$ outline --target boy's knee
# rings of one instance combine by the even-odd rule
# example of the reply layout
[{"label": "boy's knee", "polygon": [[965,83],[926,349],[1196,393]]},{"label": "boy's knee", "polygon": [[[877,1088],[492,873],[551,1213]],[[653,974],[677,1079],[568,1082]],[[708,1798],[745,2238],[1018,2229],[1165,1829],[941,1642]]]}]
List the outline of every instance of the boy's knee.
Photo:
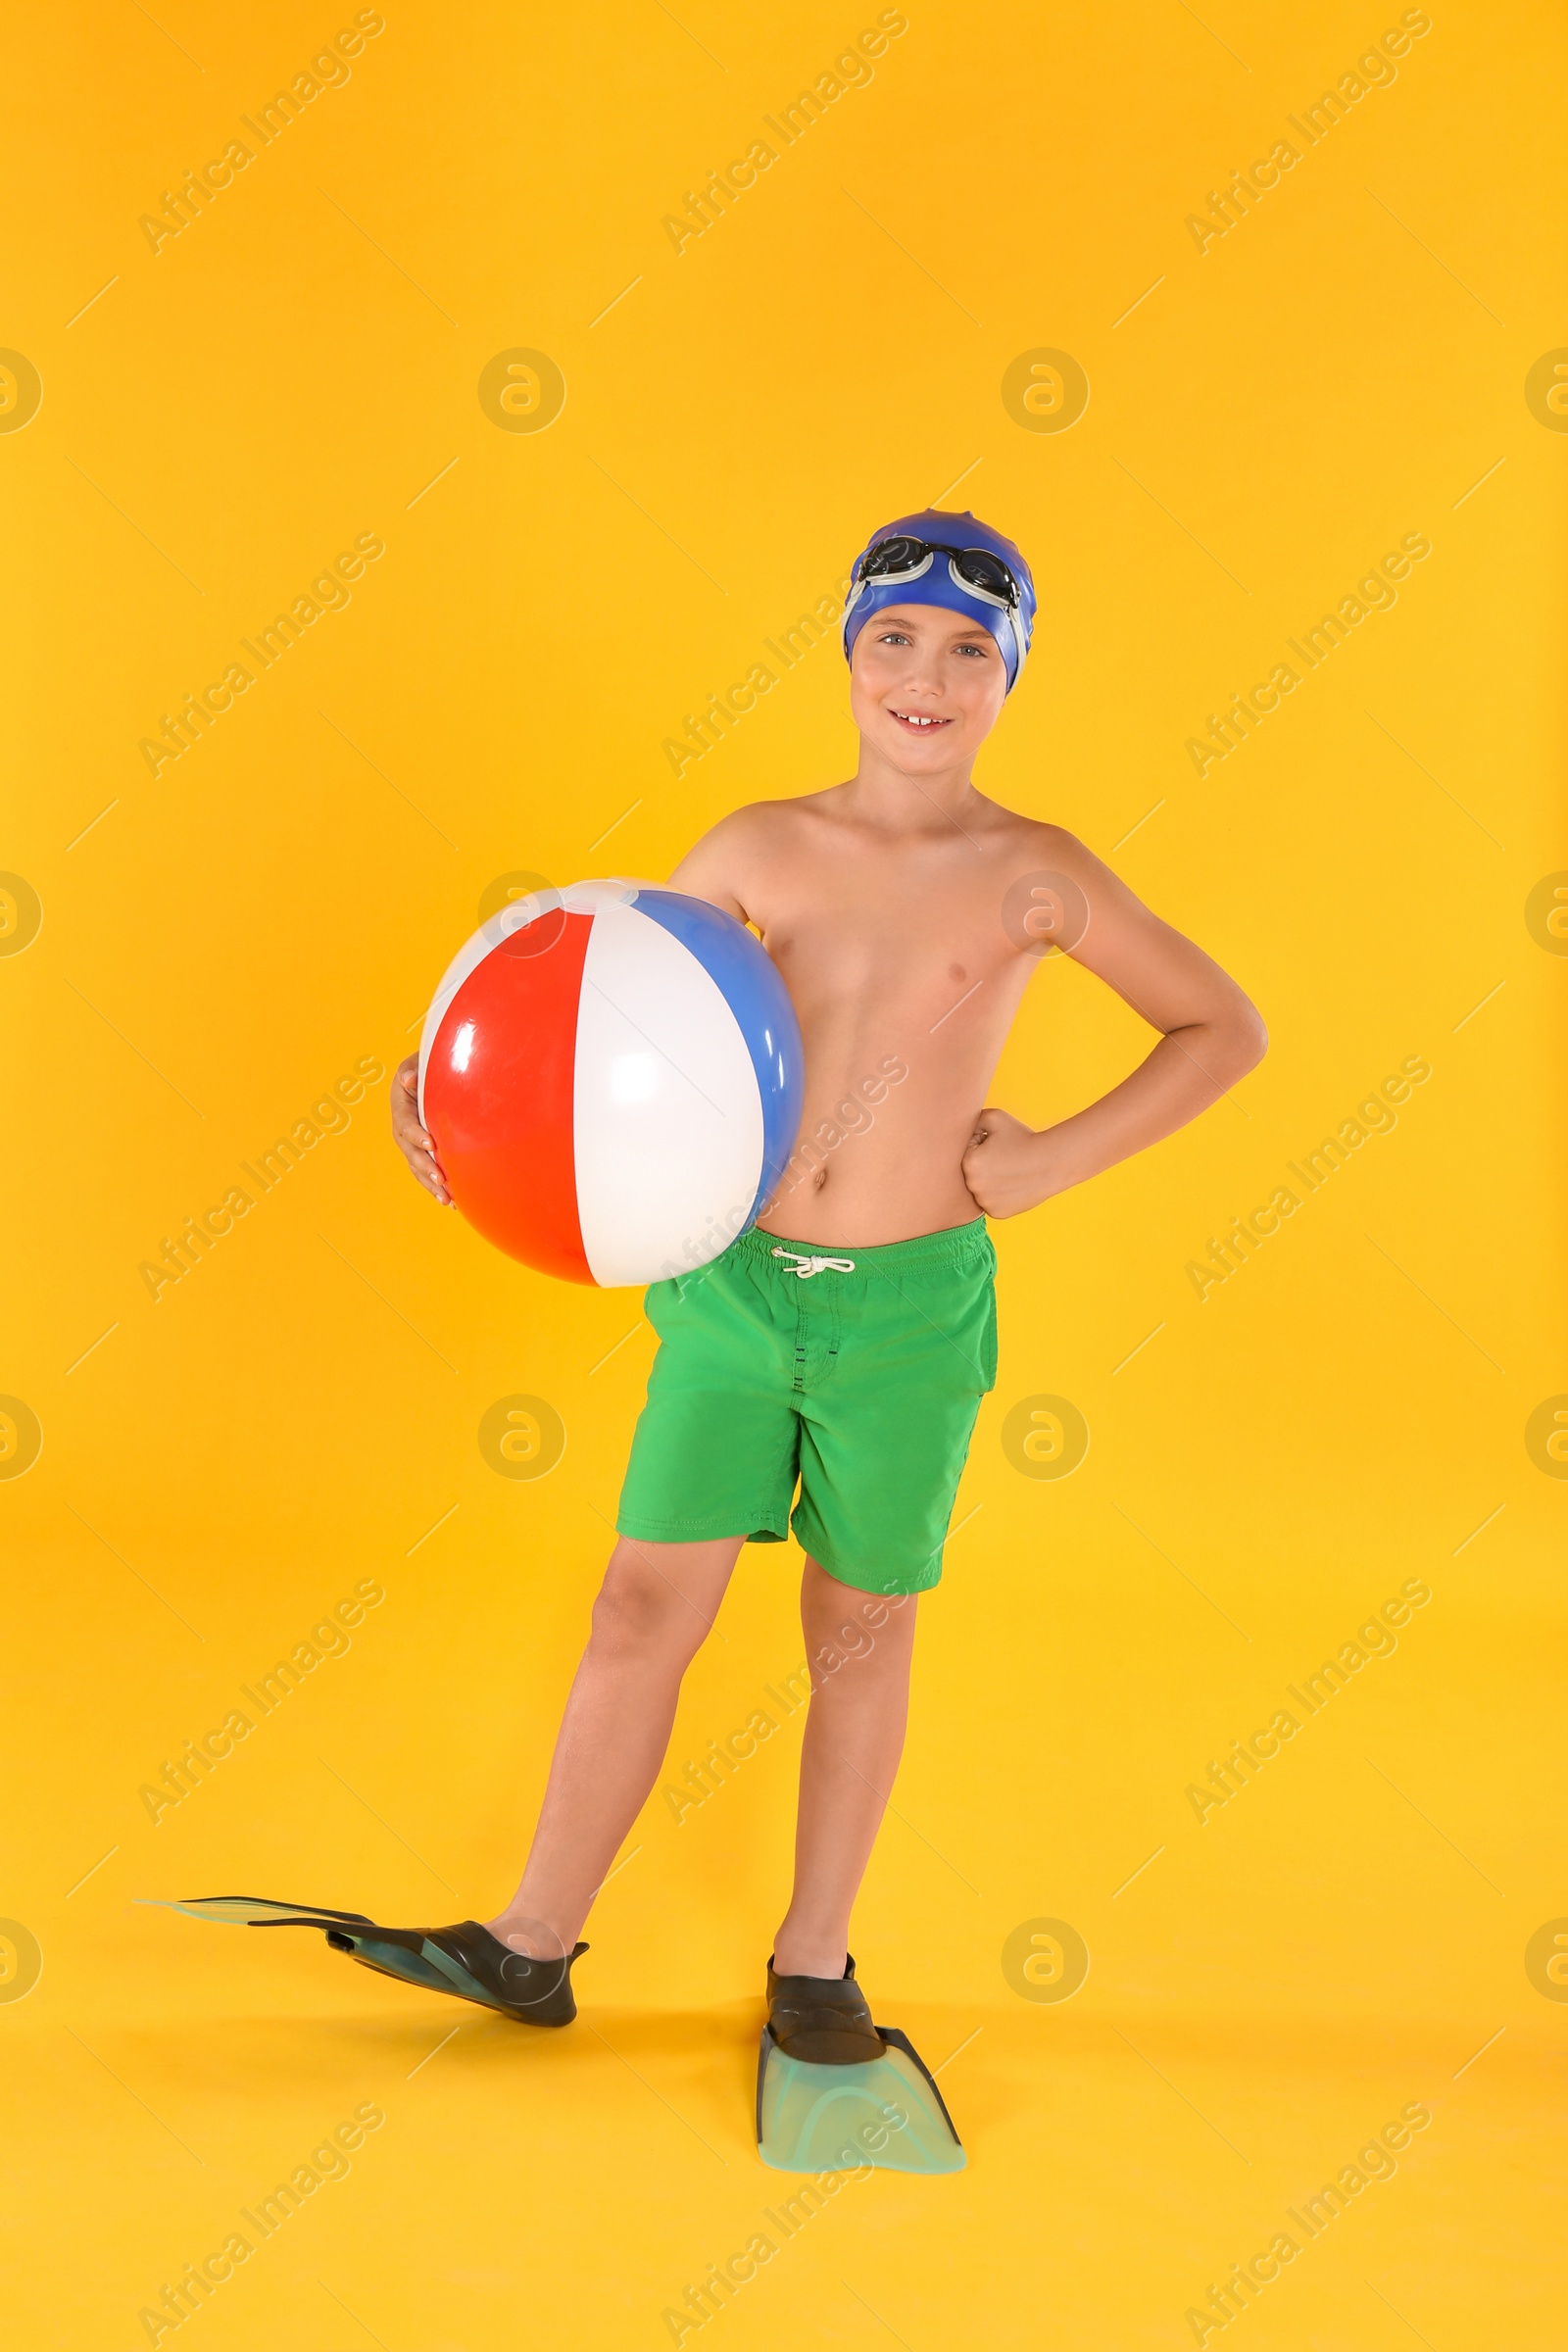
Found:
[{"label": "boy's knee", "polygon": [[618,1651],[639,1651],[654,1647],[696,1647],[706,1628],[690,1602],[651,1563],[636,1554],[612,1557],[592,1611],[593,1640],[599,1647]]}]

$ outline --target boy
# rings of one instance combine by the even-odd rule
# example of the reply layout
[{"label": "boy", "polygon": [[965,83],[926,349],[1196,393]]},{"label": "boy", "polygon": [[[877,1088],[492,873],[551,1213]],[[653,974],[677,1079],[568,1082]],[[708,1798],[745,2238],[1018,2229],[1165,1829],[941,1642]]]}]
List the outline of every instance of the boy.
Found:
[{"label": "boy", "polygon": [[[463,1963],[520,2016],[561,2024],[575,2014],[568,1974],[588,1909],[662,1767],[684,1671],[710,1627],[743,1542],[796,1535],[807,1553],[801,1606],[808,1660],[842,1638],[854,1654],[838,1673],[814,1673],[802,1757],[794,1889],[769,1967],[770,2027],[776,2047],[808,2064],[853,2064],[884,2050],[847,1954],[850,1916],[901,1756],[918,1594],[939,1581],[945,1534],[980,1397],[995,1382],[994,1254],[984,1220],[1025,1211],[1173,1132],[1253,1066],[1265,1047],[1259,1014],[1200,949],[1157,919],[1073,836],[986,800],[970,781],[973,761],[1024,668],[1036,601],[1019,550],[970,514],[927,511],[880,528],[858,560],[842,632],[861,751],[854,777],[825,791],[736,809],[697,843],[669,882],[755,925],[791,991],[805,1042],[807,1100],[799,1150],[758,1225],[698,1277],[652,1286],[647,1311],[662,1339],[622,1494],[615,1544],[560,1732],[536,1834],[516,1895],[497,1918],[461,1930]],[[985,1101],[991,1077],[1037,956],[1055,943],[1102,979],[1162,1034],[1143,1063],[1099,1102],[1037,1134]],[[417,1122],[414,1056],[393,1086],[393,1130],[416,1176],[439,1202],[449,1200],[430,1139]],[[847,1640],[849,1618],[875,1635]]]}]

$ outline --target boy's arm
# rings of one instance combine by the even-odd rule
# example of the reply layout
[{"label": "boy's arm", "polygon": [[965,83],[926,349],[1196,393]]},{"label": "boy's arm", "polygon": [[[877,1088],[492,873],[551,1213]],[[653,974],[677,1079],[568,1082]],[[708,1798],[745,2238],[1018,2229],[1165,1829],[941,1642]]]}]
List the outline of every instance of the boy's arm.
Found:
[{"label": "boy's arm", "polygon": [[743,876],[747,866],[746,851],[754,833],[753,810],[744,808],[721,819],[689,850],[669,877],[668,887],[708,901],[743,922],[750,920],[745,904]]},{"label": "boy's arm", "polygon": [[1187,1124],[1260,1059],[1267,1043],[1262,1018],[1239,986],[1196,945],[1153,914],[1102,862],[1070,835],[1057,833],[1051,846],[1056,868],[1083,891],[1088,925],[1069,954],[1109,985],[1162,1036],[1139,1067],[1096,1102],[1044,1130],[1033,1131],[1006,1112],[990,1106],[981,1112],[961,1166],[965,1182],[983,1212],[1000,1218],[1021,1212],[1114,1164]]}]

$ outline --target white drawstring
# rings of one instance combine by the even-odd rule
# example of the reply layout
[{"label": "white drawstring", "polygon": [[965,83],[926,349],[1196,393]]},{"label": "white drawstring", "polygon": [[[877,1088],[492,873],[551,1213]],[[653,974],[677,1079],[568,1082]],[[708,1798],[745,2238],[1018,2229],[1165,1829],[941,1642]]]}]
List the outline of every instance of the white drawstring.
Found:
[{"label": "white drawstring", "polygon": [[797,1253],[775,1247],[770,1253],[774,1257],[794,1260],[789,1270],[802,1280],[808,1279],[825,1270],[849,1273],[856,1271],[855,1261],[847,1257]]}]

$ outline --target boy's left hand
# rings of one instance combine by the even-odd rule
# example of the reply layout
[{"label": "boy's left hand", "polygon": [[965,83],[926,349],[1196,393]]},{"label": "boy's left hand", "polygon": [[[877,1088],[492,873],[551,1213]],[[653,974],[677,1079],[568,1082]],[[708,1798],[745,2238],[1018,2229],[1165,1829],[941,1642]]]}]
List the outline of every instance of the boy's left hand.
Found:
[{"label": "boy's left hand", "polygon": [[976,1203],[985,1215],[1003,1219],[1033,1207],[1056,1190],[1042,1159],[1041,1136],[1004,1109],[988,1106],[979,1113],[972,1138],[960,1161],[963,1179]]}]

